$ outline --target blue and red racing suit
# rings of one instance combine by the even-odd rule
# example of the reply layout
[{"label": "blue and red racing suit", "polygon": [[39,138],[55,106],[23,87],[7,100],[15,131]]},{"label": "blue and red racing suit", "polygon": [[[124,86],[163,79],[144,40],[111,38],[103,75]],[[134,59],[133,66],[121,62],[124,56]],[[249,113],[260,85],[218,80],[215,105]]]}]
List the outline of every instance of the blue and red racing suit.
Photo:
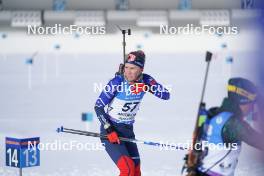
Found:
[{"label": "blue and red racing suit", "polygon": [[[137,82],[132,84],[127,81],[123,75],[118,75],[109,81],[100,95],[96,102],[95,106],[95,110],[101,124],[100,130],[101,134],[107,134],[106,130],[110,125],[117,132],[118,136],[123,137],[135,139],[135,135],[133,129],[133,124],[135,121],[135,117],[140,105],[142,99],[145,93],[149,92],[161,99],[167,100],[171,97],[169,91],[160,84],[156,82],[154,78],[146,74],[142,74],[141,78]],[[114,144],[105,139],[101,139],[101,142],[104,143],[106,150],[108,154],[118,167],[120,171],[120,176],[140,176],[140,159],[138,149],[136,144],[127,142],[121,142],[121,144]]]}]

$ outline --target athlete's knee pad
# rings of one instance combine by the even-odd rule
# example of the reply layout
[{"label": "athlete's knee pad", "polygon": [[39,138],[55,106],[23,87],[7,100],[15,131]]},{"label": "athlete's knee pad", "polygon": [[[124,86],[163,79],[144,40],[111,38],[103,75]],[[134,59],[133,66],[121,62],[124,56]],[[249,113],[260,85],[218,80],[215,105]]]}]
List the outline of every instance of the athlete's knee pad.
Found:
[{"label": "athlete's knee pad", "polygon": [[126,156],[121,156],[118,161],[117,164],[118,167],[120,171],[120,176],[135,176],[135,166],[134,162],[130,157]]},{"label": "athlete's knee pad", "polygon": [[135,166],[135,176],[141,176],[141,173],[140,164],[139,164]]}]

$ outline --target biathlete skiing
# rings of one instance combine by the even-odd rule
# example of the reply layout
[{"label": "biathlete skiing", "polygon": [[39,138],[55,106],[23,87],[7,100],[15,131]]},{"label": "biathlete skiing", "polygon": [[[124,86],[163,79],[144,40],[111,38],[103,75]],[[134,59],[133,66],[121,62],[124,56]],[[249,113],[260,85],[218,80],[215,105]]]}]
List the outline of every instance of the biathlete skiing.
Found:
[{"label": "biathlete skiing", "polygon": [[203,152],[202,158],[198,164],[194,175],[199,176],[233,176],[238,162],[239,155],[241,150],[242,142],[259,149],[263,151],[264,147],[263,136],[262,132],[257,131],[251,127],[245,119],[248,117],[253,115],[254,109],[254,105],[258,102],[257,87],[250,81],[244,78],[238,78],[231,78],[228,82],[228,97],[224,99],[221,106],[212,108],[208,111],[207,119],[204,126],[202,141],[207,142],[215,146],[221,144],[221,146],[227,146],[217,149],[211,149],[209,148]]},{"label": "biathlete skiing", "polygon": [[170,93],[166,88],[157,82],[154,78],[147,74],[143,73],[145,62],[145,56],[144,52],[139,50],[140,51],[134,51],[129,53],[125,61],[124,68],[120,75],[118,74],[112,79],[107,84],[97,100],[94,108],[99,120],[101,124],[100,133],[107,135],[107,139],[101,139],[101,141],[105,146],[105,150],[116,165],[120,172],[120,176],[141,176],[140,161],[140,157],[137,146],[135,143],[124,142],[119,140],[119,137],[123,137],[135,139],[135,135],[133,129],[133,125],[135,121],[135,118],[141,102],[146,92],[149,92],[160,99],[167,100],[170,98]]}]

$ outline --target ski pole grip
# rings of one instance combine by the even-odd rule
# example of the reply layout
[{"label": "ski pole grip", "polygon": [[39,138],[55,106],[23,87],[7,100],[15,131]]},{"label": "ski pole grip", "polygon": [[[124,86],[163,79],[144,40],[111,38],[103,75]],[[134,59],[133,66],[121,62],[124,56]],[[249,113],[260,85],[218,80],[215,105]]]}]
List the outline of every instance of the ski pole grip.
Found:
[{"label": "ski pole grip", "polygon": [[208,51],[206,53],[206,62],[210,62],[212,57],[212,53]]},{"label": "ski pole grip", "polygon": [[57,128],[56,130],[58,133],[63,132],[64,129],[62,125],[61,127]]}]

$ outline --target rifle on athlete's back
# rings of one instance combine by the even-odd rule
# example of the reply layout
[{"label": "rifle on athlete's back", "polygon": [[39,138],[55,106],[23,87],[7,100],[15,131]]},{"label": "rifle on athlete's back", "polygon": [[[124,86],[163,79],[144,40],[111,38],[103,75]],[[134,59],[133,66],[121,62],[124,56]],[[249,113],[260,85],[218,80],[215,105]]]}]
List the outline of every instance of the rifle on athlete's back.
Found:
[{"label": "rifle on athlete's back", "polygon": [[205,123],[207,115],[206,114],[206,105],[204,102],[204,97],[207,81],[209,70],[211,60],[212,56],[212,53],[207,51],[206,54],[206,60],[207,64],[205,76],[203,86],[201,98],[196,119],[195,127],[193,132],[191,149],[190,149],[188,155],[187,153],[184,159],[185,161],[182,172],[186,169],[187,173],[187,176],[195,176],[197,175],[196,170],[200,163],[202,154],[203,154],[202,147],[199,148],[201,149],[197,149],[197,147],[202,145],[201,143],[203,128],[203,124]]},{"label": "rifle on athlete's back", "polygon": [[124,69],[124,65],[126,61],[126,49],[125,51],[126,45],[126,39],[125,41],[126,34],[131,35],[131,29],[125,29],[127,30],[122,29],[118,26],[117,26],[122,33],[123,39],[122,45],[123,47],[123,64],[122,62],[119,66],[118,72],[116,72],[116,75],[120,75],[123,74]]}]

